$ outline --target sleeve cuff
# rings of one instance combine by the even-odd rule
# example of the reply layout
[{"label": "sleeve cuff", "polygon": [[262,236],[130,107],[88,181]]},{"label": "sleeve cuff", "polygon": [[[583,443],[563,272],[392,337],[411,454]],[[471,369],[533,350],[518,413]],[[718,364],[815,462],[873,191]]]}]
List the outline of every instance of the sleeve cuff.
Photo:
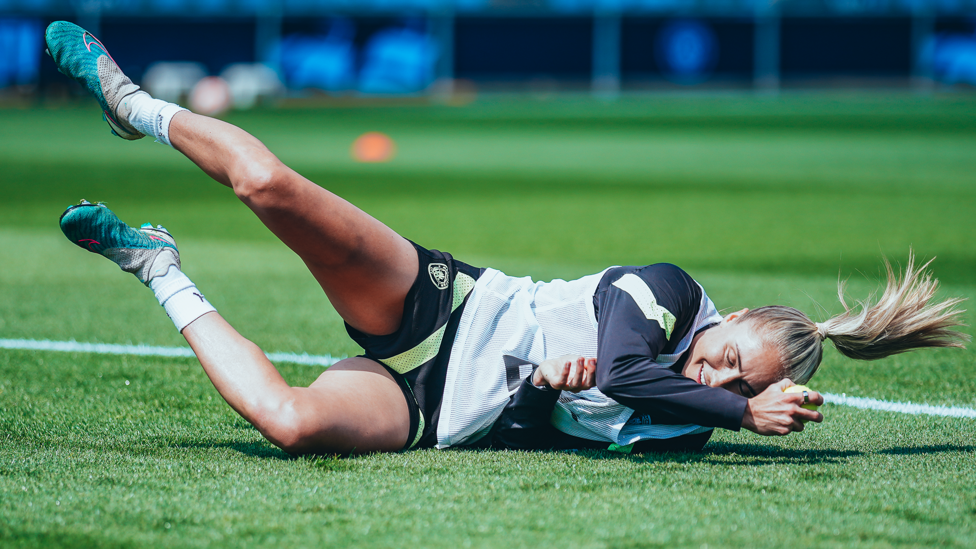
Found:
[{"label": "sleeve cuff", "polygon": [[[558,399],[561,392],[548,386],[537,386],[531,383],[531,375],[523,379],[513,398],[513,404],[520,407],[543,408],[548,409],[550,414]],[[548,414],[545,419],[548,421]]]},{"label": "sleeve cuff", "polygon": [[736,394],[730,393],[731,398],[726,407],[725,421],[728,424],[719,426],[732,431],[740,431],[742,426],[742,422],[747,404],[749,399]]}]

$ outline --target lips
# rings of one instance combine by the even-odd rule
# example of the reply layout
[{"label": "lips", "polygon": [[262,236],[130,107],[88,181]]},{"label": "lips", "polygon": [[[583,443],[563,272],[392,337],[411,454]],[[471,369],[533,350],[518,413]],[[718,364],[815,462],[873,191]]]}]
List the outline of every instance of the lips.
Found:
[{"label": "lips", "polygon": [[704,380],[703,373],[704,367],[702,366],[699,371],[698,380],[697,380],[700,384],[705,385]]}]

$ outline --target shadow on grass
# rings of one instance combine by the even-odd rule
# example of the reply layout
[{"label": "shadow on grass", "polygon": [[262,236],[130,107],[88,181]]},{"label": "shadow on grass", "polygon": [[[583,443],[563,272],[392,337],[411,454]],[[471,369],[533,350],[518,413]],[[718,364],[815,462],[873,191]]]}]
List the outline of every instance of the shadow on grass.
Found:
[{"label": "shadow on grass", "polygon": [[707,463],[712,465],[741,466],[753,465],[758,466],[780,464],[824,464],[841,463],[852,457],[862,456],[865,452],[846,450],[796,450],[753,444],[718,443],[709,446],[704,450],[696,452],[672,452],[633,454],[628,454],[599,450],[581,450],[580,454],[592,459],[607,460],[624,460],[640,463],[657,463],[661,462],[684,463]]},{"label": "shadow on grass", "polygon": [[189,449],[204,449],[225,448],[252,457],[260,459],[269,459],[279,461],[305,461],[311,466],[321,469],[334,470],[350,470],[353,466],[349,464],[354,462],[356,456],[352,454],[334,454],[330,453],[316,454],[293,455],[283,451],[263,441],[254,442],[233,442],[209,443],[201,442],[177,443],[169,445],[170,448]]},{"label": "shadow on grass", "polygon": [[[572,452],[593,460],[620,460],[641,463],[671,462],[676,463],[707,463],[715,465],[741,466],[745,465],[802,464],[826,464],[841,463],[850,458],[862,456],[869,453],[892,455],[918,455],[942,453],[976,452],[976,445],[933,445],[914,447],[898,447],[872,452],[865,452],[854,450],[810,449],[791,449],[757,444],[715,443],[698,452],[669,452],[629,454],[604,450],[536,450],[541,453],[560,452]],[[309,460],[319,466],[318,462],[330,464],[326,468],[331,469],[333,463],[355,457],[351,455],[317,455],[293,456],[265,442],[254,442],[192,443],[171,443],[170,448],[226,448],[251,457],[287,461],[299,459]],[[507,451],[472,447],[456,447],[451,451],[485,452]]]},{"label": "shadow on grass", "polygon": [[72,532],[69,528],[53,531],[38,531],[27,528],[22,529],[6,527],[0,530],[0,537],[3,547],[11,549],[19,547],[94,547],[108,549],[126,549],[139,547],[142,545],[129,541],[112,539],[106,535],[105,537],[77,532]]},{"label": "shadow on grass", "polygon": [[[572,453],[588,459],[607,461],[627,461],[635,463],[706,463],[711,465],[744,466],[752,465],[797,464],[822,464],[843,463],[849,458],[865,455],[866,452],[847,450],[794,450],[777,447],[753,444],[715,443],[700,451],[682,451],[654,452],[627,454],[613,451],[596,449],[564,450],[514,450],[518,452],[543,453]],[[457,452],[505,452],[510,450],[498,449],[457,447],[450,450]]]},{"label": "shadow on grass", "polygon": [[273,446],[266,442],[261,441],[259,442],[223,442],[219,443],[209,442],[186,442],[176,443],[168,445],[170,448],[181,449],[200,449],[225,448],[252,457],[287,461],[296,459],[295,457]]},{"label": "shadow on grass", "polygon": [[943,444],[941,445],[930,445],[911,447],[897,447],[891,448],[877,452],[878,454],[895,455],[917,455],[926,454],[949,453],[976,452],[976,446],[970,445],[953,445]]},{"label": "shadow on grass", "polygon": [[706,448],[704,456],[713,458],[717,456],[739,458],[732,460],[722,461],[708,460],[718,464],[739,465],[744,464],[803,463],[813,464],[818,463],[839,463],[849,458],[864,455],[864,452],[854,450],[810,449],[790,449],[779,447],[753,444],[717,443]]}]

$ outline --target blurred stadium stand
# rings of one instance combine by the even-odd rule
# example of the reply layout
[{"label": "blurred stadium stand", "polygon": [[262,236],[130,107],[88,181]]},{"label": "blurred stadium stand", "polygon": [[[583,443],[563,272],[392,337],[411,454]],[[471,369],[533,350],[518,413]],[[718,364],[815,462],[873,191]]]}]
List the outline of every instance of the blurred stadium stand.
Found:
[{"label": "blurred stadium stand", "polygon": [[53,19],[68,19],[87,27],[109,44],[121,66],[137,80],[147,79],[185,95],[188,84],[182,80],[217,74],[234,78],[233,91],[241,106],[283,93],[282,82],[293,95],[317,90],[332,95],[414,95],[450,91],[454,82],[486,89],[517,90],[587,89],[610,96],[622,90],[673,88],[752,88],[772,91],[784,86],[880,85],[976,84],[976,0],[151,0],[0,0],[0,87],[22,94],[48,93],[66,85],[40,57],[43,27]]}]

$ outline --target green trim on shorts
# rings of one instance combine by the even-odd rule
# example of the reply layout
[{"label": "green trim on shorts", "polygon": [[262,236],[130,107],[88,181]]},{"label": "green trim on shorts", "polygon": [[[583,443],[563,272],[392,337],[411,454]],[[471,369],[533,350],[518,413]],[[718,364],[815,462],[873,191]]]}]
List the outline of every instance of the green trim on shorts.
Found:
[{"label": "green trim on shorts", "polygon": [[[446,323],[418,345],[411,349],[395,356],[379,360],[384,364],[400,374],[405,374],[419,367],[437,356],[447,328]],[[452,314],[458,309],[475,285],[475,279],[464,273],[458,272],[454,281],[453,293]]]},{"label": "green trim on shorts", "polygon": [[417,407],[418,417],[418,425],[416,433],[412,442],[408,445],[407,449],[412,449],[418,444],[423,435],[425,426],[425,421],[423,411],[417,402],[416,397],[410,384],[406,379],[403,379],[404,384],[406,385],[414,401],[414,405]]}]

